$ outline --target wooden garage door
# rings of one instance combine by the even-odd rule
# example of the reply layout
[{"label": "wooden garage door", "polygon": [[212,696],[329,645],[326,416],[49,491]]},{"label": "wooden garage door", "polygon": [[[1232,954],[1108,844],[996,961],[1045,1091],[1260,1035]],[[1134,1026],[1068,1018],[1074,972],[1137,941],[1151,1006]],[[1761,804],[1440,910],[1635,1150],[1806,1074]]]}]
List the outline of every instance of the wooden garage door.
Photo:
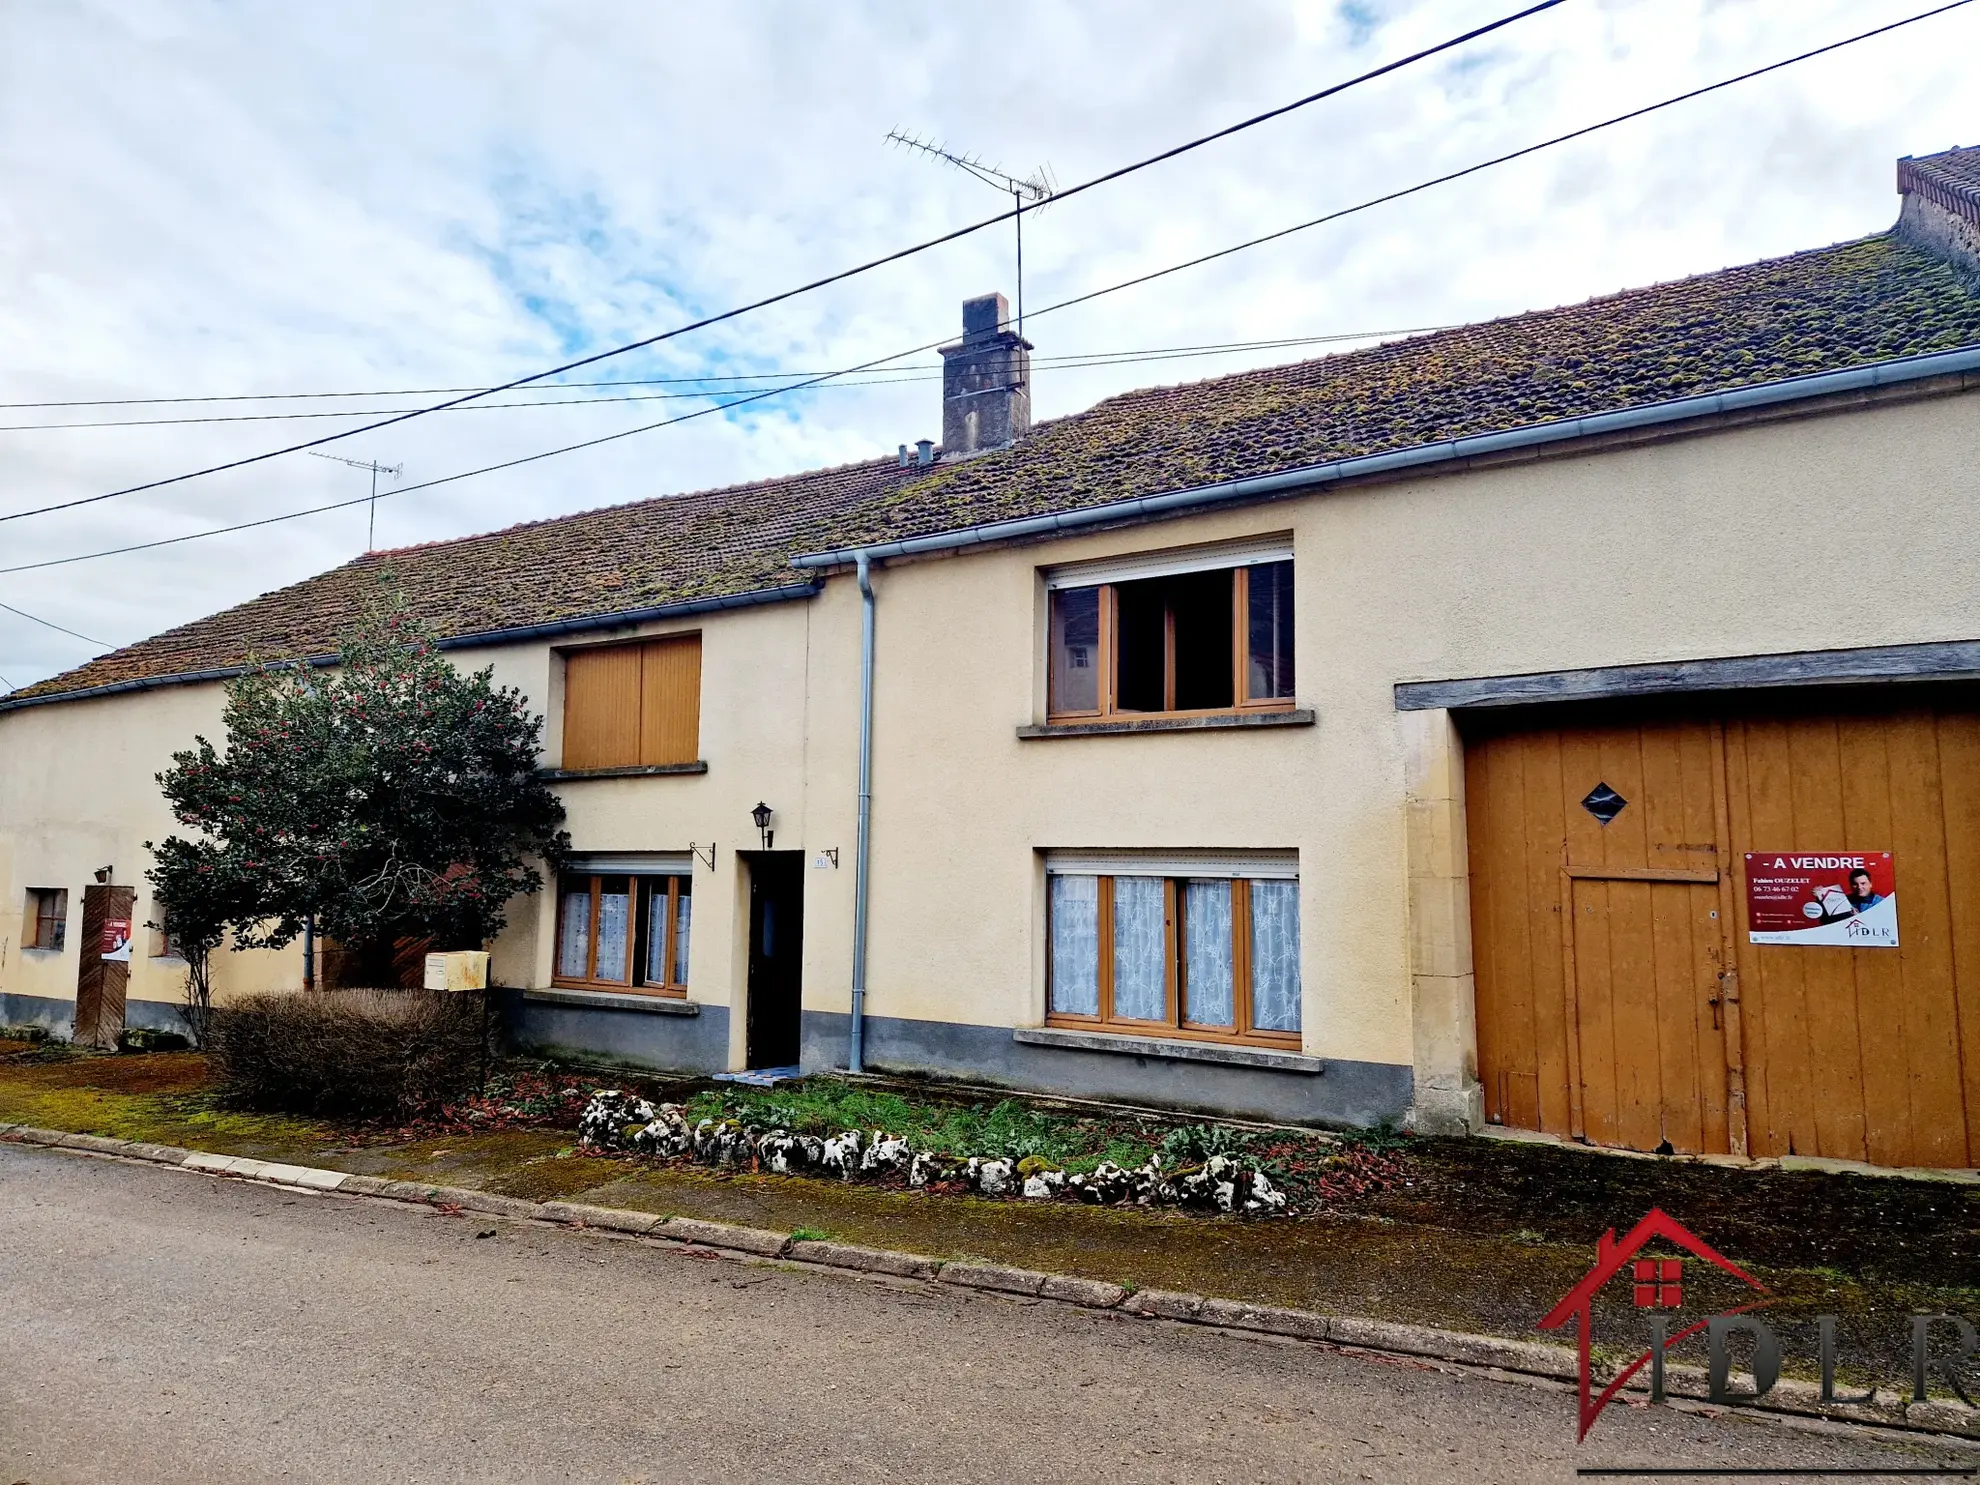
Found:
[{"label": "wooden garage door", "polygon": [[[1671,707],[1560,712],[1541,725],[1467,728],[1467,802],[1481,1078],[1490,1120],[1634,1149],[1819,1155],[1894,1164],[1970,1166],[1980,1151],[1980,1003],[1980,713],[1969,695],[1941,695],[1902,707],[1871,699],[1759,702],[1672,714]],[[1747,943],[1742,858],[1747,851],[1893,851],[1901,912],[1898,950]]]}]

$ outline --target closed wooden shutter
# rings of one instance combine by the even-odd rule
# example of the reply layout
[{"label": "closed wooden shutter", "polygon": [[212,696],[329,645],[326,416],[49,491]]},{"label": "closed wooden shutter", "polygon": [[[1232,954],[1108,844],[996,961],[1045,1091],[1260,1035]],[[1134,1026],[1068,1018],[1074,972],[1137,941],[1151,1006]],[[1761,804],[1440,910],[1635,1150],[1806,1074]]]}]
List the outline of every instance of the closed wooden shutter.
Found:
[{"label": "closed wooden shutter", "polygon": [[563,766],[569,770],[634,765],[640,761],[640,647],[613,646],[573,651],[566,658]]},{"label": "closed wooden shutter", "polygon": [[701,641],[697,633],[636,644],[599,647],[570,652],[566,658],[563,768],[588,769],[692,763],[698,759],[699,692]]},{"label": "closed wooden shutter", "polygon": [[701,639],[697,633],[656,641],[643,645],[639,763],[646,765],[684,764],[698,760],[698,736]]}]

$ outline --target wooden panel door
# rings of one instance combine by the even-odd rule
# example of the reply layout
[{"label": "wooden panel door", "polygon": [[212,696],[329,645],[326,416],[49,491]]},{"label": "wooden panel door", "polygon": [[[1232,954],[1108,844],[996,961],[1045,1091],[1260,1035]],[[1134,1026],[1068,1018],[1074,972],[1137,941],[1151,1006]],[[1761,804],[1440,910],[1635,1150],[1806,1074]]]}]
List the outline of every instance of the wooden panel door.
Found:
[{"label": "wooden panel door", "polygon": [[74,1031],[75,1039],[86,1046],[115,1047],[119,1033],[124,1029],[135,891],[128,886],[90,885],[84,891]]},{"label": "wooden panel door", "polygon": [[1577,725],[1478,736],[1467,741],[1467,802],[1480,1069],[1489,1120],[1610,1144],[1693,1153],[1726,1151],[1738,1137],[1728,1118],[1728,1046],[1719,975],[1729,962],[1727,903],[1721,900],[1718,730],[1709,720],[1651,723],[1596,715]]},{"label": "wooden panel door", "polygon": [[1764,1155],[1803,1154],[1891,1165],[1971,1166],[1977,1154],[1971,1118],[1980,1101],[1980,843],[1980,714],[1961,704],[1865,704],[1850,710],[1783,706],[1750,712],[1727,726],[1727,778],[1734,847],[1738,852],[1892,851],[1896,871],[1900,945],[1896,950],[1739,943],[1741,1000],[1746,1029],[1752,1153]]},{"label": "wooden panel door", "polygon": [[1718,991],[1721,951],[1717,882],[1571,877],[1574,993],[1578,1016],[1583,1132],[1590,1142],[1664,1153],[1725,1153],[1728,1149],[1725,1043]]}]

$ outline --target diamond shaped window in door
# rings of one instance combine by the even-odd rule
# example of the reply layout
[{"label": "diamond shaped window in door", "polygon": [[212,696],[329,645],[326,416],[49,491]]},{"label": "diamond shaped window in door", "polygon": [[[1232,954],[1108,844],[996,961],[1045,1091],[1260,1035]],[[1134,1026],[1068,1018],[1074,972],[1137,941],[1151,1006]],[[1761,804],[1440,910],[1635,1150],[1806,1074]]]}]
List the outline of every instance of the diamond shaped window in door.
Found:
[{"label": "diamond shaped window in door", "polygon": [[1605,827],[1626,807],[1628,801],[1603,781],[1581,800],[1581,805]]}]

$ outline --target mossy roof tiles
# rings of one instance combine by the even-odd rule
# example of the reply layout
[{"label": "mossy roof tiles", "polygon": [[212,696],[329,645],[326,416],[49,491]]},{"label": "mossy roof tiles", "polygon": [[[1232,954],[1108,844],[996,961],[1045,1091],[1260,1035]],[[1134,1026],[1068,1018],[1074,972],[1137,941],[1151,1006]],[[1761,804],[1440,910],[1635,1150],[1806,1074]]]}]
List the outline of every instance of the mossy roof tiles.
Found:
[{"label": "mossy roof tiles", "polygon": [[1082,509],[1135,497],[1980,343],[1980,302],[1943,263],[1887,235],[1287,366],[1114,396],[1081,413],[1040,424],[1015,447],[932,469],[899,468],[893,458],[721,489],[615,506],[463,539],[373,555],[124,648],[14,694],[14,700],[235,666],[249,659],[326,653],[386,578],[443,637],[762,591],[803,581],[789,560],[803,553],[939,533],[997,520]]}]

